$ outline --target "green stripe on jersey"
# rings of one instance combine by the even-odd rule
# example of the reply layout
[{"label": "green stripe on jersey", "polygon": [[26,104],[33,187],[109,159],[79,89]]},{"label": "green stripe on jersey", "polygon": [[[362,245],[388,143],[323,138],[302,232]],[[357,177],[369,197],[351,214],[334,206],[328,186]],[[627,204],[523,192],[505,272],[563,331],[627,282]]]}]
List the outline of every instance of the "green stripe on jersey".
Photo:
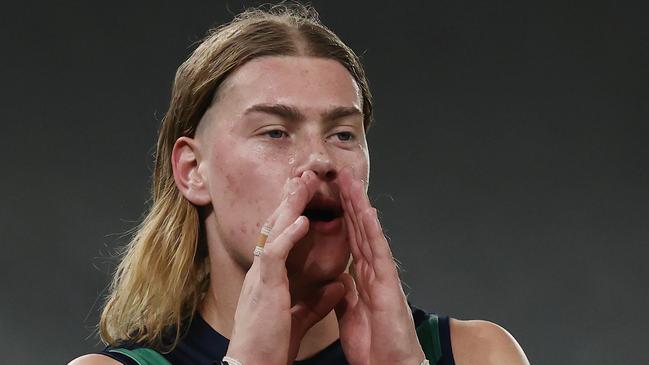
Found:
[{"label": "green stripe on jersey", "polygon": [[139,348],[131,350],[126,349],[122,348],[117,348],[115,349],[110,349],[109,352],[113,352],[122,354],[131,358],[140,365],[171,365],[171,363],[167,360],[160,354],[154,350],[149,348]]},{"label": "green stripe on jersey", "polygon": [[439,323],[437,315],[430,314],[427,319],[420,324],[416,329],[418,338],[426,357],[430,362],[432,364],[436,364],[442,356],[441,346],[439,334]]}]

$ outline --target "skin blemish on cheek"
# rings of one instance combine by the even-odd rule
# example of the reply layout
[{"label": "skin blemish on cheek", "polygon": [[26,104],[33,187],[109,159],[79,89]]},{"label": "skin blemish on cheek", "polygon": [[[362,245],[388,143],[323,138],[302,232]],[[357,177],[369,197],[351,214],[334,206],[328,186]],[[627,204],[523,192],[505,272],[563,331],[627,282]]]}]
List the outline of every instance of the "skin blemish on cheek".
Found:
[{"label": "skin blemish on cheek", "polygon": [[[233,176],[229,174],[225,174],[226,186],[226,190],[230,193],[234,194],[235,195],[239,193],[239,188],[236,182],[237,181]],[[230,208],[234,206],[235,204],[235,200],[230,200],[229,204]]]}]

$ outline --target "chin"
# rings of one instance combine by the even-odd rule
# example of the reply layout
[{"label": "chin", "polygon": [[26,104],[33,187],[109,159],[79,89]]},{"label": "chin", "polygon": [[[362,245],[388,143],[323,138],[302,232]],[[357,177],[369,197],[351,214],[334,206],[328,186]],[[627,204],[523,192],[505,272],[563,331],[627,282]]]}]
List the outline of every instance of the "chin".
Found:
[{"label": "chin", "polygon": [[310,232],[304,239],[297,243],[289,255],[287,262],[287,273],[290,281],[295,281],[299,282],[303,285],[310,285],[319,286],[334,280],[346,270],[350,256],[350,249],[345,235],[325,236],[319,236]]}]

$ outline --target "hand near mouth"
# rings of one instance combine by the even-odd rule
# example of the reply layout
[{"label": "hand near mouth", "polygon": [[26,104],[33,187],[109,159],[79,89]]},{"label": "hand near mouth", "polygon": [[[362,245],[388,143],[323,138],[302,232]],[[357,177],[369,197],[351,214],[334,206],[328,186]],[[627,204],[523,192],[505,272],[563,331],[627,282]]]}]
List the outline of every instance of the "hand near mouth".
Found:
[{"label": "hand near mouth", "polygon": [[346,357],[350,364],[402,364],[407,365],[420,364],[424,358],[424,354],[419,343],[406,297],[403,291],[389,245],[383,233],[377,217],[376,209],[371,206],[362,182],[353,179],[350,168],[344,168],[339,175],[340,195],[344,211],[344,218],[354,263],[350,270],[353,277],[345,273],[340,278],[346,289],[345,295],[335,308],[339,320],[340,338]]},{"label": "hand near mouth", "polygon": [[286,266],[286,261],[289,253],[296,243],[306,235],[309,229],[309,220],[303,214],[308,203],[314,198],[318,185],[317,179],[313,171],[306,171],[302,176],[294,178],[289,181],[283,198],[279,206],[265,224],[271,228],[262,253],[254,257],[252,265],[246,274],[235,313],[233,330],[227,354],[245,364],[277,364],[282,365],[293,362],[298,352],[300,343],[306,332],[329,313],[344,294],[344,286],[339,282],[333,282],[322,287],[310,296],[292,305]]}]

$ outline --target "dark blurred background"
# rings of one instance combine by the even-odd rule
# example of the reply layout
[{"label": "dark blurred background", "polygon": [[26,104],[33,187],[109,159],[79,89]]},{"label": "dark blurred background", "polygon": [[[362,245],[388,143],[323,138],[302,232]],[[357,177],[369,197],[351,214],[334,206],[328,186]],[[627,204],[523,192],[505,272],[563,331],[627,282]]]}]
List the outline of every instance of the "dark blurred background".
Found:
[{"label": "dark blurred background", "polygon": [[[646,346],[649,323],[649,146],[649,25],[646,5],[609,1],[472,1],[400,2],[396,5],[381,5],[377,2],[313,1],[324,22],[363,57],[375,96],[376,122],[369,134],[372,162],[371,197],[380,210],[395,253],[402,263],[411,300],[420,306],[461,319],[482,318],[499,323],[516,337],[533,364],[649,364]],[[126,232],[137,224],[146,207],[157,126],[167,106],[174,71],[209,27],[231,19],[232,14],[260,2],[231,0],[167,2],[24,2],[3,6],[0,17],[1,144],[0,273],[3,291],[0,301],[0,355],[6,364],[65,363],[78,355],[102,348],[93,330],[114,262],[109,256],[128,239]]]}]

